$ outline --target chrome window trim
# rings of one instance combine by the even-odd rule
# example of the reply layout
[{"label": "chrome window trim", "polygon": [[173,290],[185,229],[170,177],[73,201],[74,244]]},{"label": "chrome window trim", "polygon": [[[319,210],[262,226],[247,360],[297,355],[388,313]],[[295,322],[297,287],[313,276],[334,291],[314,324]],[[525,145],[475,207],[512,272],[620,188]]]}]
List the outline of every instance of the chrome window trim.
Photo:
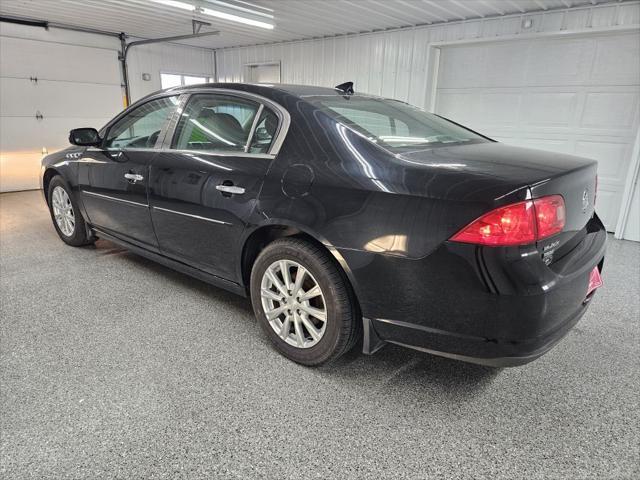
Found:
[{"label": "chrome window trim", "polygon": [[174,214],[188,217],[206,221],[218,224],[225,225],[232,225],[232,223],[222,221],[201,216],[182,212],[155,206],[153,206],[152,209]]},{"label": "chrome window trim", "polygon": [[81,190],[81,193],[86,195],[98,197],[117,202],[119,202],[133,205],[146,208],[150,208],[148,204],[144,204],[128,200],[118,198],[106,195],[88,191],[84,190]]},{"label": "chrome window trim", "polygon": [[[170,121],[171,126],[167,130],[163,147],[172,151],[183,152],[188,150],[183,150],[171,148],[171,143],[181,114],[190,98],[194,95],[216,93],[254,100],[258,103],[268,107],[275,112],[279,119],[279,126],[277,132],[268,152],[265,154],[253,154],[238,152],[210,150],[206,153],[227,156],[238,156],[243,157],[247,155],[269,155],[269,158],[275,158],[278,154],[287,135],[291,122],[291,117],[288,111],[281,105],[261,95],[240,90],[213,87],[211,88],[200,88],[196,91],[191,91],[183,92],[184,99],[180,99],[179,106],[174,112],[174,116]],[[204,153],[204,151],[199,151],[199,153]],[[251,137],[249,137],[249,142],[251,141]]]},{"label": "chrome window trim", "polygon": [[158,148],[154,147],[145,147],[123,148],[108,148],[102,149],[95,147],[89,147],[94,150],[89,151],[109,152],[141,152],[139,151],[146,152],[155,152],[159,150]]},{"label": "chrome window trim", "polygon": [[177,153],[201,156],[208,155],[206,156],[227,157],[252,158],[275,159],[275,154],[255,153],[239,151],[226,151],[196,150],[192,150],[164,148],[159,152],[164,153]]}]

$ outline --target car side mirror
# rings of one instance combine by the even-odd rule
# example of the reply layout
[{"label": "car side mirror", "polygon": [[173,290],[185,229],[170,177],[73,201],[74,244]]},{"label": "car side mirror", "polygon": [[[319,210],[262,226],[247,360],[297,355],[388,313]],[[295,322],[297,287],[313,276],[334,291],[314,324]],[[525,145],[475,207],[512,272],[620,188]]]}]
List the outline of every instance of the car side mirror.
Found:
[{"label": "car side mirror", "polygon": [[81,146],[96,146],[100,144],[101,140],[97,130],[94,128],[78,128],[70,131],[69,138],[69,142],[74,145]]}]

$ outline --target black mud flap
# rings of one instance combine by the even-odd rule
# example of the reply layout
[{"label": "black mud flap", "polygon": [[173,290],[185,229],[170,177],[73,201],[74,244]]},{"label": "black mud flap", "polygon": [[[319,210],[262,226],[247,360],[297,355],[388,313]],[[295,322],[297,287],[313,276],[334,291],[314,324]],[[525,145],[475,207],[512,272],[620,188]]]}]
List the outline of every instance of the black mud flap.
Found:
[{"label": "black mud flap", "polygon": [[363,317],[363,353],[368,355],[372,355],[386,345],[386,342],[379,337],[374,328],[371,320],[367,318]]}]

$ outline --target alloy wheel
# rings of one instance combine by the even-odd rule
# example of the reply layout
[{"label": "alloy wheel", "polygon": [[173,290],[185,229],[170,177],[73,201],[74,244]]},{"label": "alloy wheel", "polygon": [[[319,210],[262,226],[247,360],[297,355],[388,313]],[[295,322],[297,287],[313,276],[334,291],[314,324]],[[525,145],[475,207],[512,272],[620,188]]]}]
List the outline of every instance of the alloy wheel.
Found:
[{"label": "alloy wheel", "polygon": [[261,283],[261,299],[262,307],[270,325],[277,335],[288,344],[298,348],[310,348],[317,344],[325,333],[327,321],[327,312],[325,299],[319,284],[307,269],[295,261],[282,259],[272,263],[264,272]]},{"label": "alloy wheel", "polygon": [[75,228],[75,217],[73,207],[70,198],[65,189],[57,185],[52,192],[52,204],[55,221],[61,231],[65,236],[70,237],[74,234]]}]

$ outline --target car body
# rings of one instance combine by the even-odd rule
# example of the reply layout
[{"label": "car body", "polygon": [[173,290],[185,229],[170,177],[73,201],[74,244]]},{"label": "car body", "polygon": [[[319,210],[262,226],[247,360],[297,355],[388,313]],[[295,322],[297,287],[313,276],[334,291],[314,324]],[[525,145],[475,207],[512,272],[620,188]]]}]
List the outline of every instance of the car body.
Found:
[{"label": "car body", "polygon": [[[584,314],[594,293],[587,294],[591,273],[602,270],[607,232],[593,209],[596,195],[596,162],[566,155],[507,146],[431,114],[428,121],[459,133],[428,139],[399,135],[396,123],[404,123],[390,118],[394,135],[368,135],[367,122],[379,122],[378,108],[398,110],[397,117],[411,123],[409,107],[392,100],[336,89],[293,85],[218,84],[171,88],[141,99],[100,130],[95,146],[73,146],[43,159],[43,190],[47,191],[52,177],[61,176],[76,201],[89,234],[111,240],[138,253],[241,295],[248,295],[252,265],[264,247],[279,237],[301,238],[327,253],[342,270],[362,322],[363,352],[372,353],[388,342],[462,360],[501,367],[529,362],[549,350]],[[531,205],[534,199],[561,196],[566,215],[561,229],[547,238],[537,238],[525,244],[484,245],[451,239],[485,214],[510,205]],[[234,114],[241,124],[242,112],[235,114],[231,105],[214,111],[218,122],[207,131],[203,118],[188,117],[205,94],[210,103],[235,98],[242,105],[253,104],[253,123],[241,126],[250,135],[242,151],[222,151],[213,147],[218,142],[236,143],[237,123],[227,117]],[[150,105],[161,106],[161,129],[141,135],[131,135],[120,143],[114,133]],[[226,134],[216,135],[201,142],[193,130],[181,145],[181,133],[192,121],[206,132],[219,127]]]}]

